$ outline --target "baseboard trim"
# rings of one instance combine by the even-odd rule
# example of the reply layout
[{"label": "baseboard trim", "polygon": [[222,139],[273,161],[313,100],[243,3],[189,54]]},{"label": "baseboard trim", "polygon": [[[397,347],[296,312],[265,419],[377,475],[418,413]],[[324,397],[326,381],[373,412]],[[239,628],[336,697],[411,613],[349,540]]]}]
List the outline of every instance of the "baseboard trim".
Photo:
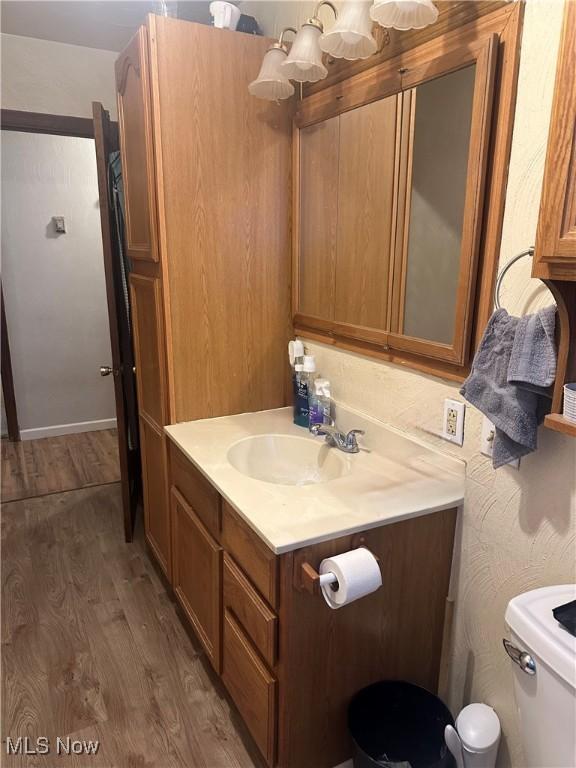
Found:
[{"label": "baseboard trim", "polygon": [[30,429],[20,429],[21,440],[30,440],[93,431],[116,428],[117,424],[116,418],[106,419],[43,427]]}]

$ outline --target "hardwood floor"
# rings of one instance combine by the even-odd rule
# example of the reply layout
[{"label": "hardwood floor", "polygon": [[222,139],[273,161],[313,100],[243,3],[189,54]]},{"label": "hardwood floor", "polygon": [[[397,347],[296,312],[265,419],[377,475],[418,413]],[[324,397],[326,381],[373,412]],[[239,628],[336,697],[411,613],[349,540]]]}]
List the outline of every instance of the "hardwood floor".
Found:
[{"label": "hardwood floor", "polygon": [[[147,556],[140,531],[132,545],[123,542],[120,490],[117,483],[12,502],[2,506],[2,739],[2,766],[98,768],[249,768],[262,765],[243,740],[243,731],[220,686],[180,622],[175,607]],[[53,749],[57,737],[100,741],[97,755],[6,756],[6,736],[49,737]]]},{"label": "hardwood floor", "polygon": [[119,481],[120,476],[116,430],[109,429],[35,440],[16,442],[2,441],[1,474],[2,501],[9,501]]}]

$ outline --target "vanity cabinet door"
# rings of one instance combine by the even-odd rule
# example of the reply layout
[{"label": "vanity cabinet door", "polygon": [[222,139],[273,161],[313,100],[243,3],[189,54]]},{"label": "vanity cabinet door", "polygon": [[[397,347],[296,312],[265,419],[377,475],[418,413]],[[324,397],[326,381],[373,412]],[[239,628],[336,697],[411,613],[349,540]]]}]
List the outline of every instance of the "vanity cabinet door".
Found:
[{"label": "vanity cabinet door", "polygon": [[574,73],[576,69],[576,3],[566,0],[562,33],[557,69],[549,135],[536,241],[533,275],[542,278],[568,280],[576,280],[576,89],[574,85]]},{"label": "vanity cabinet door", "polygon": [[222,590],[221,578],[222,566],[222,549],[174,486],[171,491],[172,517],[173,585],[175,593],[207,655],[216,672],[220,672],[221,662],[221,648],[220,629]]},{"label": "vanity cabinet door", "polygon": [[132,273],[129,278],[132,309],[138,402],[139,412],[159,427],[166,425],[166,392],[164,358],[164,336],[162,314],[161,284],[159,279]]},{"label": "vanity cabinet door", "polygon": [[156,221],[150,91],[149,87],[147,31],[145,27],[141,27],[116,62],[116,81],[118,96],[118,114],[125,203],[125,235],[127,251],[129,258],[155,262],[159,260],[156,234]]},{"label": "vanity cabinet door", "polygon": [[167,473],[165,447],[165,437],[162,430],[151,424],[147,418],[140,416],[140,439],[143,485],[144,522],[146,538],[159,564],[170,581],[171,575],[170,515],[167,494]]}]

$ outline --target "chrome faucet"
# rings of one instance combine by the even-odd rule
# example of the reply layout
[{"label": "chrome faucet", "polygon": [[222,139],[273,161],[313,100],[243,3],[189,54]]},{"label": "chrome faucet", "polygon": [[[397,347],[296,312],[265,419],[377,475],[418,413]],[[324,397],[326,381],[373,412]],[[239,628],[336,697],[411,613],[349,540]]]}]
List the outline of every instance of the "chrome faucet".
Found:
[{"label": "chrome faucet", "polygon": [[364,430],[356,429],[352,429],[346,434],[343,433],[334,426],[327,424],[315,424],[310,429],[311,433],[317,436],[325,435],[327,444],[340,450],[347,453],[358,453],[360,449],[357,440],[356,435],[365,435]]}]

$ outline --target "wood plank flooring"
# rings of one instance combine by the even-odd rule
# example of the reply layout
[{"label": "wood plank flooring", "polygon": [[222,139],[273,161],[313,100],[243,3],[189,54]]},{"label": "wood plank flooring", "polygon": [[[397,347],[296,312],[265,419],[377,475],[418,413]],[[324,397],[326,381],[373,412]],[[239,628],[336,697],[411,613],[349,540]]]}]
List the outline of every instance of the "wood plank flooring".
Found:
[{"label": "wood plank flooring", "polygon": [[[147,556],[141,531],[132,545],[123,542],[120,487],[112,484],[11,502],[2,506],[2,587],[3,591],[2,652],[2,766],[100,768],[253,768],[262,764],[243,737],[243,726],[232,712],[220,684],[182,626],[175,607]],[[53,748],[57,737],[100,741],[97,755],[6,756],[6,736],[49,737]]]},{"label": "wood plank flooring", "polygon": [[116,429],[109,429],[27,441],[16,442],[2,441],[1,472],[2,501],[10,501],[119,481],[120,477]]}]

